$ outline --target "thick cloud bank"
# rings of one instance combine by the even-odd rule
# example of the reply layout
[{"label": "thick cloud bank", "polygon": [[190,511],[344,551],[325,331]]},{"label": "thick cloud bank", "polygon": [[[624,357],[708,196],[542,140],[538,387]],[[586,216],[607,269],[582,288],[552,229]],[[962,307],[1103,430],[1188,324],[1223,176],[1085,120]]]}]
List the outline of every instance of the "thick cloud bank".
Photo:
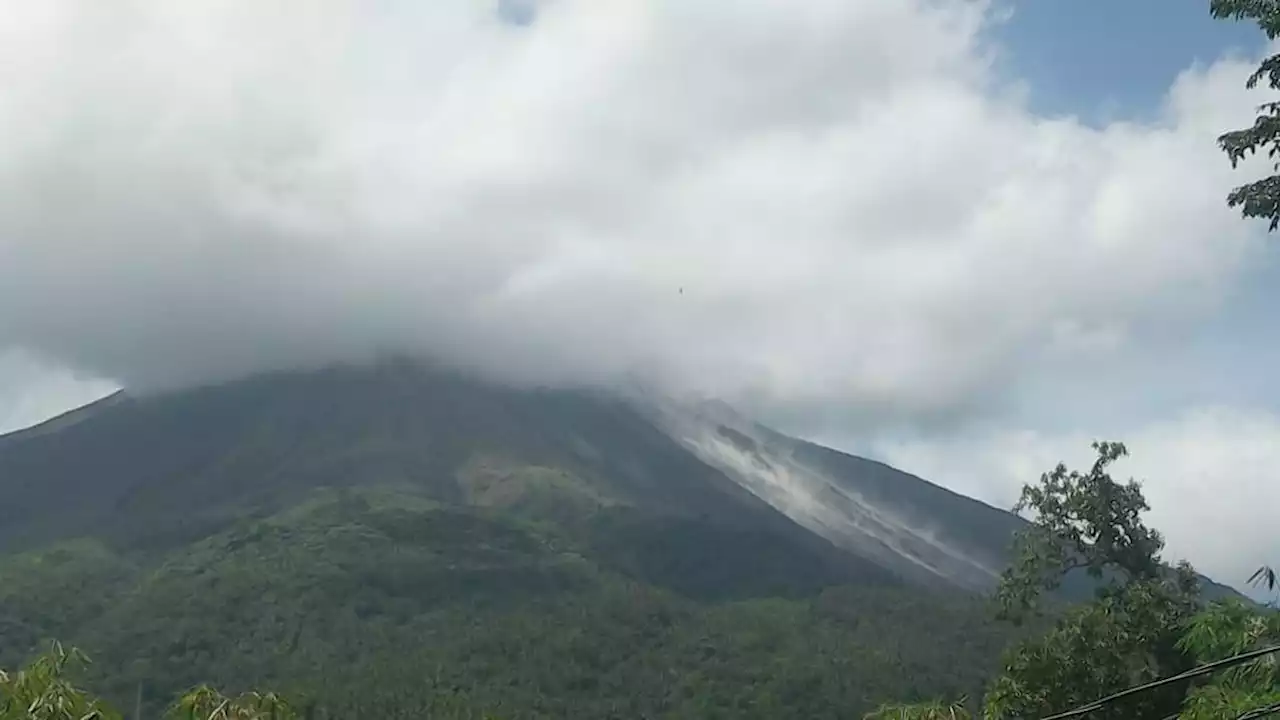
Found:
[{"label": "thick cloud bank", "polygon": [[[1248,174],[1233,174],[1213,138],[1250,121],[1256,101],[1241,88],[1251,63],[1226,61],[1182,73],[1155,123],[1096,126],[1029,113],[1017,87],[999,84],[985,36],[992,8],[970,0],[377,0],[313,0],[303,13],[291,0],[0,0],[0,429],[21,426],[121,384],[146,391],[262,370],[416,351],[522,382],[606,382],[638,376],[679,390],[719,396],[791,429],[820,434],[1001,505],[1058,459],[1086,463],[1093,431],[1130,443],[1136,457],[1123,471],[1149,478],[1154,523],[1169,533],[1171,550],[1236,583],[1259,561],[1280,562],[1280,543],[1266,534],[1280,487],[1266,475],[1279,461],[1280,423],[1269,407],[1211,408],[1187,388],[1250,387],[1231,373],[1241,362],[1156,372],[1262,262],[1258,229],[1224,206],[1224,193]],[[899,421],[946,432],[868,438]],[[49,371],[50,364],[79,369],[107,385]]]},{"label": "thick cloud bank", "polygon": [[1243,64],[1223,63],[1179,77],[1159,124],[1095,127],[1028,114],[1015,88],[997,86],[981,36],[988,10],[982,3],[914,0],[555,0],[489,5],[471,0],[318,0],[304,12],[281,0],[0,1],[0,347],[25,349],[135,388],[165,387],[280,366],[359,358],[385,351],[419,351],[521,381],[605,381],[635,375],[761,407],[848,405],[861,413],[910,417],[947,415],[994,395],[1038,359],[1111,349],[1142,328],[1210,309],[1256,246],[1256,233],[1222,202],[1235,177],[1213,144],[1216,133],[1252,118]]}]

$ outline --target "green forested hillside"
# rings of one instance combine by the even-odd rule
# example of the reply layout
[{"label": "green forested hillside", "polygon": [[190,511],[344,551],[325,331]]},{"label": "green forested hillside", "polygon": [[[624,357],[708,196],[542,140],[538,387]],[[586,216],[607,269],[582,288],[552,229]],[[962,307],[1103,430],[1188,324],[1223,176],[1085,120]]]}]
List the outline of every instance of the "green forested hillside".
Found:
[{"label": "green forested hillside", "polygon": [[141,687],[144,715],[156,716],[175,693],[204,681],[232,691],[269,687],[304,698],[332,717],[467,717],[487,711],[504,718],[701,717],[853,717],[885,700],[973,693],[993,671],[1009,634],[973,596],[909,587],[895,570],[831,545],[691,454],[627,404],[596,393],[501,389],[454,374],[394,362],[371,367],[273,375],[144,399],[121,397],[0,442],[0,668],[13,668],[57,638],[93,656],[85,683],[119,707],[131,708]]},{"label": "green forested hillside", "polygon": [[[226,690],[273,689],[308,703],[312,713],[335,718],[848,718],[885,703],[979,695],[1011,640],[1035,629],[997,623],[988,602],[945,582],[908,583],[902,564],[928,561],[874,529],[863,537],[887,552],[839,547],[698,456],[637,408],[602,393],[505,389],[412,365],[394,364],[281,374],[147,398],[121,397],[0,442],[0,668],[16,668],[54,639],[82,648],[96,660],[81,680],[117,707],[132,708],[140,692],[143,717],[157,717],[177,693],[205,682]],[[888,467],[797,442],[781,454],[836,477],[843,502],[865,503],[842,521],[893,515],[936,530],[931,538],[996,563],[1024,521]]]},{"label": "green forested hillside", "polygon": [[[83,539],[9,557],[0,566],[0,667],[13,667],[52,636],[78,645],[96,659],[85,682],[121,707],[130,707],[139,683],[144,689],[144,713],[157,714],[175,693],[202,681],[237,690],[266,686],[305,698],[333,717],[367,717],[471,717],[486,711],[505,718],[706,717],[812,718],[856,716],[886,699],[974,693],[994,670],[1010,631],[995,625],[984,602],[889,585],[836,586],[817,568],[765,553],[708,523],[671,524],[604,510],[557,524],[509,509],[448,507],[397,489],[316,493],[308,502],[278,515],[239,522],[233,528],[150,559]],[[692,549],[695,560],[680,559],[680,548]],[[618,528],[619,535],[602,532],[601,523]],[[715,553],[698,562],[697,548]]]},{"label": "green forested hillside", "polygon": [[842,558],[838,562],[877,582],[892,574],[875,564],[838,552],[679,446],[623,401],[592,392],[511,389],[409,363],[387,362],[371,367],[335,367],[319,371],[273,374],[153,397],[119,399],[69,425],[54,421],[54,432],[39,428],[0,440],[0,551],[35,548],[87,532],[129,550],[162,552],[221,530],[240,517],[285,510],[323,487],[401,486],[443,504],[498,506],[541,503],[542,510],[555,510],[566,496],[574,507],[626,506],[652,514],[700,519],[779,536],[782,542],[808,546],[807,552]]}]

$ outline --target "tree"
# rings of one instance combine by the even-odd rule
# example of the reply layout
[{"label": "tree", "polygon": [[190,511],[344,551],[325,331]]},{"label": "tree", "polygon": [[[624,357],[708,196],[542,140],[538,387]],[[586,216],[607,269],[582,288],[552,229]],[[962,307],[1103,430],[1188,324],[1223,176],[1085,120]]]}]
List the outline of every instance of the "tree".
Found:
[{"label": "tree", "polygon": [[[1280,712],[1280,664],[1273,653],[1259,659],[1224,670],[1195,685],[1190,691],[1179,716],[1181,720],[1215,720],[1219,718],[1260,717]],[[1181,642],[1183,648],[1192,653],[1198,663],[1206,663],[1280,644],[1280,612],[1262,612],[1239,601],[1217,603],[1195,617]]]},{"label": "tree", "polygon": [[1160,580],[1169,574],[1159,556],[1165,542],[1158,532],[1145,526],[1140,515],[1149,509],[1139,485],[1133,479],[1124,484],[1115,482],[1107,471],[1112,464],[1129,453],[1123,443],[1095,442],[1092,446],[1099,456],[1087,473],[1069,470],[1061,463],[1040,478],[1039,483],[1025,485],[1013,510],[1018,513],[1032,511],[1032,524],[1015,539],[1012,563],[1003,575],[997,594],[1002,616],[1016,622],[1039,610],[1039,603],[1044,594],[1059,588],[1068,575],[1082,570],[1097,583],[1100,597],[1130,584]]},{"label": "tree", "polygon": [[170,709],[168,716],[174,720],[295,720],[298,716],[286,700],[273,693],[247,692],[235,697],[229,697],[206,685],[202,685],[183,695]]},{"label": "tree", "polygon": [[864,716],[864,720],[972,720],[973,715],[965,706],[964,698],[951,704],[943,701],[914,704],[887,704]]},{"label": "tree", "polygon": [[[1274,162],[1280,154],[1280,101],[1261,104],[1254,125],[1225,133],[1218,138],[1218,143],[1230,160],[1233,167],[1237,167],[1240,160],[1264,150]],[[1280,173],[1272,175],[1237,187],[1228,194],[1227,202],[1230,207],[1240,207],[1243,217],[1268,219],[1271,232],[1280,226]],[[1280,0],[1211,0],[1210,9],[1212,16],[1219,19],[1248,20],[1255,22],[1271,41],[1280,36]],[[1252,89],[1264,78],[1271,89],[1280,89],[1280,55],[1271,55],[1263,60],[1246,81],[1246,86]],[[1273,162],[1272,169],[1280,172],[1280,163]]]},{"label": "tree", "polygon": [[[1261,104],[1253,126],[1225,133],[1218,138],[1219,145],[1228,156],[1234,169],[1246,155],[1253,155],[1265,147],[1268,157],[1275,160],[1280,153],[1280,101]],[[1229,207],[1240,207],[1245,218],[1268,218],[1270,232],[1280,227],[1280,174],[1273,174],[1267,177],[1232,189],[1227,200]],[[1247,20],[1255,22],[1271,41],[1280,36],[1280,0],[1211,0],[1210,13],[1216,19]],[[1246,81],[1246,87],[1253,89],[1265,77],[1271,90],[1280,89],[1280,54],[1273,54],[1263,60]],[[1275,569],[1262,565],[1248,581],[1274,590],[1280,586]],[[1280,172],[1280,162],[1274,162],[1271,169]]]},{"label": "tree", "polygon": [[120,715],[73,686],[66,676],[69,669],[89,663],[87,656],[75,649],[67,650],[60,644],[55,642],[47,653],[31,662],[26,668],[10,673],[0,670],[0,720],[119,720]]},{"label": "tree", "polygon": [[[1194,650],[1181,643],[1187,625],[1200,608],[1196,573],[1185,563],[1171,569],[1160,557],[1164,544],[1161,535],[1141,520],[1148,507],[1137,482],[1116,482],[1109,473],[1112,464],[1128,454],[1123,443],[1099,442],[1093,445],[1099,456],[1087,472],[1071,471],[1061,464],[1023,489],[1015,510],[1031,514],[1029,527],[1015,538],[1012,565],[1004,572],[997,595],[1002,616],[1017,623],[1043,611],[1044,599],[1070,575],[1081,573],[1097,586],[1092,601],[1062,611],[1048,634],[1016,644],[1006,652],[1003,670],[989,688],[983,704],[983,716],[990,719],[1040,717],[1088,703],[1128,687],[1185,671],[1194,665]],[[1162,720],[1178,713],[1190,685],[1183,681],[1091,713],[1090,718]],[[884,706],[874,718],[934,718],[943,706]]]},{"label": "tree", "polygon": [[[1099,456],[1088,473],[1069,471],[1061,464],[1022,491],[1017,510],[1032,512],[1031,526],[1016,537],[1013,563],[1003,576],[998,593],[1001,614],[1016,621],[1041,610],[1039,602],[1046,591],[1059,588],[1065,575],[1082,571],[1098,585],[1093,600],[1062,612],[1047,635],[1016,644],[1007,651],[1003,671],[991,684],[984,700],[982,716],[988,720],[1043,717],[1084,706],[1124,690],[1180,675],[1200,665],[1280,644],[1280,614],[1234,600],[1206,606],[1200,599],[1196,574],[1185,562],[1171,568],[1160,559],[1164,540],[1141,517],[1147,506],[1137,482],[1117,483],[1109,474],[1110,465],[1128,453],[1122,443],[1094,443]],[[1280,653],[1270,653],[1212,674],[1183,677],[1091,709],[1087,717],[1133,720],[1212,720],[1280,714]],[[886,705],[867,717],[871,720],[925,720],[970,718],[962,704]]]},{"label": "tree", "polygon": [[[1032,525],[1015,539],[1012,565],[1004,574],[997,595],[1003,616],[1018,622],[1030,612],[1038,612],[1041,598],[1073,573],[1084,572],[1097,586],[1094,601],[1065,611],[1047,635],[1018,644],[1008,651],[1003,672],[991,686],[984,705],[989,718],[1042,716],[1091,701],[1124,688],[1190,669],[1194,661],[1190,652],[1179,644],[1185,625],[1200,608],[1196,573],[1185,562],[1172,569],[1161,560],[1164,538],[1141,519],[1148,506],[1137,481],[1118,482],[1110,476],[1110,465],[1129,453],[1122,443],[1099,442],[1092,444],[1099,456],[1087,472],[1069,471],[1062,463],[1035,483],[1024,486],[1015,511],[1032,513]],[[1188,686],[1181,682],[1092,714],[1096,718],[1165,718],[1177,713]]]},{"label": "tree", "polygon": [[[35,659],[21,670],[11,673],[0,670],[0,720],[122,720],[121,714],[72,684],[68,677],[69,670],[90,663],[88,656],[76,649],[64,649],[60,643],[53,642],[49,651]],[[199,686],[181,697],[169,710],[168,717],[174,720],[295,720],[298,716],[284,699],[273,693],[248,692],[232,698],[206,686]]]},{"label": "tree", "polygon": [[1277,572],[1273,567],[1265,565],[1260,567],[1250,576],[1249,581],[1253,586],[1264,588],[1273,594],[1272,599],[1267,603],[1269,607],[1276,609],[1280,609],[1280,597],[1276,592],[1280,587],[1280,577],[1278,577]]},{"label": "tree", "polygon": [[1268,590],[1275,590],[1280,584],[1275,570],[1269,566],[1261,566],[1249,579],[1249,583],[1259,586],[1266,586]]},{"label": "tree", "polygon": [[[1089,703],[1113,693],[1188,670],[1194,665],[1193,654],[1180,644],[1185,626],[1197,611],[1193,599],[1175,583],[1138,582],[1067,612],[1046,635],[1014,646],[1007,654],[1002,674],[992,684],[984,701],[988,718],[1044,716]],[[1160,719],[1177,715],[1190,683],[1184,680],[1092,712],[1093,718]]]}]

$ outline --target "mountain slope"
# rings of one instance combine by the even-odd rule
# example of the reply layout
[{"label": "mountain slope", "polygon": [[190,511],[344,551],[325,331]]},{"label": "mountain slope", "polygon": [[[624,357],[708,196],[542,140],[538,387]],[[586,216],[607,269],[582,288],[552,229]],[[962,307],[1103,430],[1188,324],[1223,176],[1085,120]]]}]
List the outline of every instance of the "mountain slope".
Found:
[{"label": "mountain slope", "polygon": [[[785,436],[715,403],[691,406],[653,395],[620,396],[584,391],[510,389],[405,362],[387,362],[374,367],[338,367],[312,372],[281,373],[152,398],[135,399],[119,395],[29,430],[0,438],[0,550],[30,548],[87,533],[127,548],[161,550],[204,537],[244,516],[282,511],[318,488],[373,486],[406,487],[439,503],[522,508],[559,523],[577,522],[589,512],[627,519],[607,528],[594,521],[601,538],[642,531],[656,556],[699,555],[671,539],[683,532],[709,533],[736,546],[751,545],[785,565],[788,558],[836,581],[895,582],[899,579],[978,591],[991,590],[1004,567],[1011,535],[1025,523],[1020,518],[884,465]],[[699,561],[709,570],[717,568],[715,553],[706,550]]]},{"label": "mountain slope", "polygon": [[777,433],[715,403],[687,410],[666,403],[654,415],[657,423],[698,457],[740,482],[743,486],[807,528],[837,545],[922,581],[941,581],[972,590],[988,590],[997,582],[1012,535],[1023,523],[1016,516],[954,493],[879,463],[843,454]]},{"label": "mountain slope", "polygon": [[12,666],[50,637],[80,645],[98,657],[92,683],[121,705],[142,688],[148,716],[159,712],[158,700],[197,681],[234,689],[269,686],[311,698],[332,718],[373,711],[380,717],[522,717],[807,718],[856,716],[882,701],[973,694],[998,665],[1000,649],[1019,631],[995,623],[978,592],[991,587],[1020,519],[883,465],[786,437],[716,404],[691,406],[658,397],[557,390],[515,390],[403,362],[271,375],[155,397],[118,395],[0,441],[0,667]]},{"label": "mountain slope", "polygon": [[[745,417],[722,403],[682,404],[649,396],[642,403],[655,423],[694,454],[800,524],[842,548],[892,568],[901,575],[922,583],[940,583],[982,593],[993,589],[1006,566],[1012,538],[1027,522],[1022,518],[880,463],[786,436]],[[1059,591],[1065,600],[1090,598],[1097,583],[1081,570],[1068,575]],[[1209,598],[1245,599],[1239,592],[1201,575],[1202,588]]]},{"label": "mountain slope", "polygon": [[283,513],[248,521],[168,553],[160,563],[139,563],[95,542],[81,541],[0,560],[0,668],[11,665],[37,637],[57,636],[85,648],[96,657],[89,683],[118,703],[130,704],[141,686],[146,717],[159,713],[158,700],[199,681],[234,689],[267,686],[308,698],[323,708],[322,717],[471,718],[830,718],[854,717],[890,698],[974,693],[996,667],[1010,630],[993,622],[987,607],[973,598],[900,586],[857,585],[809,591],[805,596],[699,600],[631,579],[585,539],[498,514],[435,505],[417,495],[366,488],[324,492]]},{"label": "mountain slope", "polygon": [[781,551],[777,556],[820,570],[836,582],[855,578],[894,583],[894,573],[878,564],[843,552],[807,531],[680,447],[624,402],[586,392],[514,391],[399,362],[371,368],[343,368],[266,376],[154,398],[118,399],[58,429],[9,435],[0,445],[0,551],[30,548],[81,535],[100,537],[120,548],[161,552],[219,531],[247,514],[260,516],[288,508],[318,488],[376,486],[405,488],[439,503],[469,506],[516,505],[566,523],[590,511],[642,520],[659,537],[681,522],[706,534],[768,537]]}]

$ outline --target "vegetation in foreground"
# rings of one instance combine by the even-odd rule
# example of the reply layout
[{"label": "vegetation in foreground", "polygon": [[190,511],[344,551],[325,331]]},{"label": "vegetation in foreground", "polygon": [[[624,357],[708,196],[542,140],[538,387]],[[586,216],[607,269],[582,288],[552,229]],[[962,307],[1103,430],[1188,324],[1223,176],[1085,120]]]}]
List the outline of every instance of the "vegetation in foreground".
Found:
[{"label": "vegetation in foreground", "polygon": [[[201,684],[151,714],[177,718],[409,717],[426,718],[610,717],[845,717],[895,685],[902,698],[924,698],[938,687],[940,667],[958,668],[981,653],[982,625],[965,628],[960,620],[977,620],[979,607],[944,620],[937,610],[961,604],[926,606],[896,588],[831,590],[807,601],[773,599],[695,605],[643,586],[604,582],[591,592],[558,596],[539,611],[525,601],[477,620],[476,605],[440,609],[447,621],[433,626],[434,638],[409,624],[383,626],[388,635],[376,638],[376,624],[350,628],[378,647],[370,654],[327,658],[309,649],[297,658],[277,649],[256,667],[254,654],[270,647],[240,623],[264,616],[248,598],[281,592],[270,583],[291,576],[288,560],[258,551],[252,558],[278,570],[258,575],[241,566],[241,603],[209,628],[252,652],[238,656],[217,650],[214,665],[201,666],[199,655],[182,655],[175,666],[191,666],[192,676],[225,678],[235,688],[271,675],[299,687],[284,696],[247,691],[228,696]],[[1238,601],[1204,602],[1191,567],[1162,562],[1163,538],[1141,520],[1147,506],[1138,483],[1113,481],[1109,467],[1127,453],[1120,443],[1097,443],[1098,459],[1086,473],[1060,466],[1024,488],[1019,508],[1033,513],[1033,524],[1016,539],[1017,558],[1002,578],[995,614],[1027,631],[1010,645],[999,668],[979,705],[967,700],[982,689],[979,676],[952,677],[954,700],[884,705],[865,714],[874,720],[984,717],[990,720],[1044,717],[1244,652],[1280,643],[1280,612]],[[1094,707],[1088,716],[1118,720],[1215,720],[1280,706],[1280,663],[1268,654],[1219,672],[1184,679]],[[0,720],[120,718],[119,713],[81,688],[106,679],[128,677],[127,666],[115,665],[96,675],[78,652],[56,645],[24,669],[0,676]],[[1094,600],[1062,611],[1044,607],[1047,593],[1073,568],[1082,568],[1101,582]],[[196,580],[209,568],[184,568],[170,590],[196,594],[212,589]],[[276,639],[302,648],[301,629],[287,627]],[[305,665],[315,673],[308,691],[300,688]],[[236,572],[221,571],[213,585],[236,580]],[[182,643],[214,641],[186,631]],[[248,561],[222,546],[232,566]],[[352,535],[352,523],[339,524],[334,531]],[[306,592],[293,599],[307,607]]]},{"label": "vegetation in foreground", "polygon": [[1132,688],[1181,677],[1092,707],[1086,717],[1113,720],[1213,720],[1251,717],[1248,712],[1280,711],[1280,664],[1272,653],[1215,672],[1191,676],[1197,667],[1251,651],[1280,645],[1280,612],[1234,600],[1204,603],[1194,572],[1185,562],[1171,569],[1159,558],[1164,542],[1159,532],[1145,525],[1141,516],[1148,508],[1137,482],[1114,482],[1108,467],[1127,453],[1118,443],[1097,443],[1098,459],[1088,472],[1069,471],[1061,465],[1023,490],[1019,507],[1034,513],[1034,524],[1016,540],[1017,560],[1004,575],[999,594],[1002,616],[1019,623],[1038,613],[1037,602],[1073,568],[1082,567],[1102,582],[1094,600],[1069,609],[1056,618],[1048,632],[1013,644],[1005,654],[1003,668],[988,688],[980,710],[963,701],[886,705],[868,716],[879,720],[923,720],[937,718],[1044,718],[1089,705]]},{"label": "vegetation in foreground", "polygon": [[[73,685],[68,678],[68,670],[88,663],[88,658],[76,649],[67,650],[55,642],[47,653],[33,660],[27,667],[11,674],[0,670],[0,720],[116,720],[122,717],[118,712]],[[165,715],[176,720],[248,720],[255,719],[288,720],[299,717],[287,701],[277,695],[248,692],[236,697],[228,697],[206,686],[200,686],[177,698]]]},{"label": "vegetation in foreground", "polygon": [[[1000,594],[1003,615],[1016,622],[1035,612],[1036,601],[1071,569],[1081,567],[1105,582],[1092,601],[1071,609],[1056,620],[1046,635],[1016,643],[1006,652],[1003,670],[991,684],[980,709],[963,701],[884,705],[870,716],[882,720],[962,719],[980,715],[988,719],[1046,717],[1097,703],[1079,716],[1136,720],[1242,720],[1280,714],[1280,665],[1274,652],[1212,672],[1198,673],[1195,668],[1253,651],[1265,651],[1280,644],[1280,612],[1230,601],[1204,603],[1189,565],[1168,569],[1160,560],[1163,538],[1140,519],[1147,506],[1136,483],[1114,483],[1106,469],[1126,452],[1123,444],[1099,443],[1099,458],[1089,473],[1068,472],[1060,466],[1023,491],[1019,506],[1035,513],[1034,527],[1017,540],[1016,561],[1003,578]],[[1261,104],[1253,125],[1221,134],[1217,142],[1233,165],[1262,152],[1272,161],[1272,173],[1234,188],[1227,197],[1227,206],[1239,209],[1243,217],[1267,220],[1269,232],[1280,225],[1280,101]],[[1272,42],[1280,37],[1280,3],[1275,0],[1210,0],[1212,17],[1255,23]],[[1280,90],[1280,54],[1271,54],[1245,81],[1250,89],[1262,82],[1272,90]],[[1274,568],[1261,567],[1250,580],[1275,591],[1279,585]],[[1117,699],[1114,694],[1146,684],[1153,686]]]},{"label": "vegetation in foreground", "polygon": [[842,586],[784,594],[776,585],[723,573],[716,595],[685,577],[704,572],[655,542],[667,526],[644,532],[636,519],[627,557],[611,541],[603,551],[593,545],[590,522],[581,535],[480,511],[412,504],[412,496],[353,492],[323,498],[280,515],[250,522],[170,554],[158,565],[143,565],[88,539],[0,563],[0,633],[11,640],[0,647],[0,667],[14,667],[54,636],[87,650],[96,662],[73,672],[78,684],[118,707],[132,708],[141,687],[143,717],[159,717],[176,693],[202,682],[236,693],[268,687],[309,704],[320,717],[443,718],[497,717],[506,718],[842,718],[871,709],[883,698],[975,693],[998,666],[999,652],[1015,631],[996,622],[982,599],[893,586]]}]

